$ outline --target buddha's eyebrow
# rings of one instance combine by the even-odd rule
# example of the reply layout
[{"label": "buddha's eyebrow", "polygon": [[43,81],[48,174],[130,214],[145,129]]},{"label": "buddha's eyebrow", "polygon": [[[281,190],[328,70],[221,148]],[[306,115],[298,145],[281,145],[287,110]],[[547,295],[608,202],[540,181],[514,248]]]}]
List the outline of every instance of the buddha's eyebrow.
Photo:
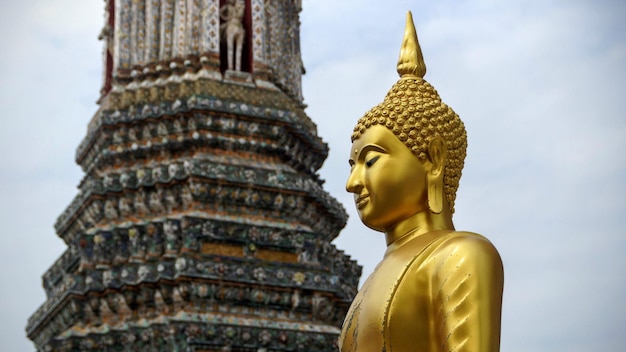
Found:
[{"label": "buddha's eyebrow", "polygon": [[356,158],[355,158],[351,155],[348,161],[349,165],[352,167],[355,163],[354,159],[361,160],[362,160],[369,151],[376,151],[382,153],[386,153],[385,149],[375,144],[369,144],[358,150],[355,149],[353,152],[355,156],[356,154]]},{"label": "buddha's eyebrow", "polygon": [[373,151],[379,152],[382,153],[386,153],[386,150],[382,147],[378,145],[374,144],[367,144],[358,152],[358,156],[356,157],[360,160],[363,159],[368,152]]}]

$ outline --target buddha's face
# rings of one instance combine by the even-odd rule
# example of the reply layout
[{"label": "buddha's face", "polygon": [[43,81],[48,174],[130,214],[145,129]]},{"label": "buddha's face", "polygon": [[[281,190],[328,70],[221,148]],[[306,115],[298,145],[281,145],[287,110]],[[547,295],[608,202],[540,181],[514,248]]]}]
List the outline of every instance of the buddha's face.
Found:
[{"label": "buddha's face", "polygon": [[353,142],[349,160],[351,167],[351,172],[346,185],[347,191],[353,193],[359,216],[365,225],[377,231],[386,232],[392,229],[403,220],[408,218],[417,213],[428,209],[426,165],[416,156],[388,129],[380,125],[375,125],[370,127],[357,139]]}]

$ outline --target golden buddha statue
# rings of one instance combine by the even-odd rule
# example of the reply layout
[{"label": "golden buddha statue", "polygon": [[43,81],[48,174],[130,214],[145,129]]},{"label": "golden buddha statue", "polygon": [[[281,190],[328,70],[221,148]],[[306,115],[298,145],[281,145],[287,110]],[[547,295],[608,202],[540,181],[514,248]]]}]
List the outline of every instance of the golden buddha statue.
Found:
[{"label": "golden buddha statue", "polygon": [[373,351],[380,352],[429,351],[482,352],[499,350],[503,275],[502,262],[496,249],[487,239],[475,233],[455,231],[452,219],[455,197],[464,161],[467,143],[464,125],[456,113],[442,102],[435,89],[423,79],[426,69],[410,12],[409,11],[398,67],[401,78],[390,90],[382,103],[374,107],[359,120],[352,135],[352,147],[349,160],[351,171],[346,187],[347,191],[353,193],[360,218],[366,226],[386,234],[387,249],[383,258],[356,296],[344,321],[339,342],[340,351]]}]

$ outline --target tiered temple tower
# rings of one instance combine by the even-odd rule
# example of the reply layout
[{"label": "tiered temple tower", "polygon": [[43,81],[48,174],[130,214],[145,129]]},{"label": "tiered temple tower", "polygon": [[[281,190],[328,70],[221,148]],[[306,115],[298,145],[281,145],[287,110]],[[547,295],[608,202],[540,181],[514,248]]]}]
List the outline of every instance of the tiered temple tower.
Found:
[{"label": "tiered temple tower", "polygon": [[334,351],[341,321],[356,290],[361,267],[330,243],[346,223],[346,213],[340,204],[323,190],[317,171],[327,156],[328,146],[318,137],[315,125],[304,112],[301,88],[302,65],[299,38],[300,0],[107,0],[104,30],[104,82],[97,111],[75,156],[85,174],[76,197],[55,223],[55,230],[69,247],[42,277],[48,300],[30,317],[26,331],[40,351]]}]

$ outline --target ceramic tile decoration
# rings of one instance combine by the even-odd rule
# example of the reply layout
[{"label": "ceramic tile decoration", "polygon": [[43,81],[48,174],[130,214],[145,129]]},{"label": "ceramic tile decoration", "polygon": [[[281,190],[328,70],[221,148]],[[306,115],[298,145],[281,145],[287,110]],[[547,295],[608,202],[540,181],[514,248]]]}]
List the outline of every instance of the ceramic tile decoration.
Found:
[{"label": "ceramic tile decoration", "polygon": [[356,291],[362,267],[331,243],[347,221],[345,209],[325,191],[317,173],[329,151],[303,108],[301,86],[302,63],[299,45],[299,1],[234,0],[248,8],[243,22],[251,23],[244,37],[251,52],[243,57],[242,69],[227,71],[221,63],[220,12],[229,1],[207,0],[108,0],[105,23],[114,16],[114,26],[102,29],[105,49],[105,77],[98,111],[89,123],[87,134],[76,150],[76,160],[85,174],[77,194],[54,225],[56,233],[67,245],[67,250],[42,276],[47,299],[30,318],[26,330],[39,351],[334,351],[345,312]]}]

